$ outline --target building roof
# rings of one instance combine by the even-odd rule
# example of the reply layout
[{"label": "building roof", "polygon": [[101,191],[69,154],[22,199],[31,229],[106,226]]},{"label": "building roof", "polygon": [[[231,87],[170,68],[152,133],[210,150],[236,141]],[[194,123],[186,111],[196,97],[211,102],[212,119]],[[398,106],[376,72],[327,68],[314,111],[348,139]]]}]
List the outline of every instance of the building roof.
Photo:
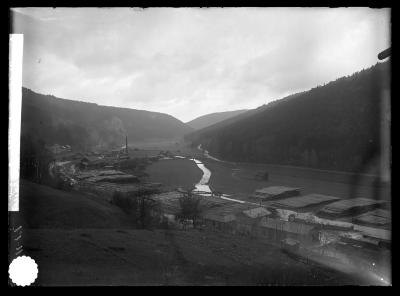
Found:
[{"label": "building roof", "polygon": [[[177,191],[173,191],[171,192],[167,192],[155,195],[153,198],[160,201],[163,209],[166,213],[173,214],[178,214],[181,210],[179,200],[182,196],[183,192]],[[233,204],[233,202],[213,197],[199,196],[200,200],[200,212],[203,213],[213,208],[221,208],[229,204]]]},{"label": "building roof", "polygon": [[128,174],[113,174],[115,175],[100,176],[100,175],[87,178],[87,181],[92,182],[109,182],[114,183],[127,182],[125,183],[132,182],[137,182],[138,180],[138,178],[136,176]]},{"label": "building roof", "polygon": [[370,237],[365,237],[360,234],[356,235],[351,235],[341,234],[339,235],[341,243],[342,242],[347,242],[345,243],[351,242],[368,243],[376,245],[378,245],[378,244],[380,240],[376,238]]},{"label": "building roof", "polygon": [[386,241],[391,241],[391,230],[380,229],[371,227],[361,226],[357,225],[356,227],[355,225],[355,229],[360,231],[362,232],[364,237],[370,237]]},{"label": "building roof", "polygon": [[374,238],[380,240],[387,241],[391,241],[391,231],[389,230],[381,229],[370,227],[365,226],[355,225],[354,230],[358,232],[350,233],[345,233],[341,235],[345,236],[350,237],[355,239],[363,237],[367,237]]},{"label": "building roof", "polygon": [[272,213],[265,208],[263,207],[257,207],[255,208],[254,208],[242,211],[242,213],[251,218],[256,218],[266,216],[271,214]]},{"label": "building roof", "polygon": [[153,189],[159,187],[154,184],[150,183],[145,183],[141,184],[135,183],[123,183],[101,182],[91,182],[86,180],[82,180],[77,184],[83,188],[99,190],[101,191],[108,192],[134,193],[144,189]]},{"label": "building roof", "polygon": [[277,195],[290,191],[296,191],[301,189],[299,188],[295,188],[280,186],[272,186],[264,188],[261,189],[257,189],[255,192],[257,193],[273,195]]},{"label": "building roof", "polygon": [[375,216],[373,215],[362,215],[358,217],[357,217],[353,220],[355,224],[356,223],[364,223],[378,225],[385,225],[389,224],[390,220],[388,218]]},{"label": "building roof", "polygon": [[305,235],[310,233],[309,232],[314,228],[314,226],[306,224],[293,222],[290,222],[277,219],[272,219],[267,217],[260,222],[260,226],[262,227],[274,229],[287,232]]},{"label": "building roof", "polygon": [[357,217],[355,217],[353,221],[355,222],[379,225],[385,225],[390,223],[391,221],[391,215],[390,211],[381,209],[376,209],[376,210],[368,212],[364,214]]},{"label": "building roof", "polygon": [[208,196],[196,195],[200,197],[200,204],[201,208],[203,211],[211,208],[218,207],[223,207],[229,205],[233,205],[234,203],[234,202],[226,200],[219,198]]},{"label": "building roof", "polygon": [[371,215],[379,217],[386,218],[390,219],[391,217],[391,212],[388,210],[381,209],[377,209],[375,210],[367,213],[364,215]]},{"label": "building roof", "polygon": [[228,203],[222,206],[213,207],[209,209],[203,211],[202,217],[206,219],[213,220],[221,222],[230,222],[236,220],[236,214],[243,212],[243,210],[245,210],[249,209],[249,205],[242,204],[231,202],[228,201]]},{"label": "building roof", "polygon": [[285,208],[301,208],[318,204],[325,203],[330,201],[333,202],[341,199],[338,197],[330,196],[319,194],[310,194],[306,195],[287,198],[275,202],[271,205],[273,206]]},{"label": "building roof", "polygon": [[361,198],[356,198],[354,199],[344,199],[339,201],[333,202],[333,203],[326,206],[321,210],[325,212],[338,213],[357,207],[363,207],[381,204],[386,202],[382,201],[379,201],[371,199]]}]

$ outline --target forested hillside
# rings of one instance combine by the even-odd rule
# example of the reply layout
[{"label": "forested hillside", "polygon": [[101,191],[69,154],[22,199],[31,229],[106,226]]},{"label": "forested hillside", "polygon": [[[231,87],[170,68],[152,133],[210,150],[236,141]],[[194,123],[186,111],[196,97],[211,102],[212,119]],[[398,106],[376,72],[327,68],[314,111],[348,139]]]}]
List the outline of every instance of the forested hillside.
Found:
[{"label": "forested hillside", "polygon": [[188,134],[185,138],[194,145],[202,144],[212,155],[225,160],[249,162],[258,162],[350,171],[356,170],[368,157],[379,154],[380,144],[381,100],[382,90],[390,87],[390,65],[387,61],[349,76],[340,78],[323,86],[319,86],[308,91],[296,94],[271,103],[229,119],[213,126]]},{"label": "forested hillside", "polygon": [[109,147],[120,146],[125,143],[125,134],[130,141],[141,140],[151,138],[171,138],[183,135],[192,129],[177,119],[167,114],[132,109],[102,106],[96,104],[62,99],[52,96],[39,94],[23,87],[22,106],[22,120],[21,133],[23,138],[27,136],[42,140],[46,144],[52,144],[57,143],[61,145],[67,144],[80,149],[101,145]]},{"label": "forested hillside", "polygon": [[204,115],[196,118],[186,123],[186,124],[195,129],[201,129],[212,125],[227,119],[238,115],[247,111],[248,110],[236,110],[234,111],[218,112]]}]

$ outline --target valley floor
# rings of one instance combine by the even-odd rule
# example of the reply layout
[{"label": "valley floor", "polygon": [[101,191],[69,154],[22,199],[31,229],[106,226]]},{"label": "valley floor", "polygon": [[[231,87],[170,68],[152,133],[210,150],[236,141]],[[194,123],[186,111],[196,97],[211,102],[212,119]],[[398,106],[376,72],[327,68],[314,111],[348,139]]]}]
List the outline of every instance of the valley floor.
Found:
[{"label": "valley floor", "polygon": [[[374,184],[375,177],[361,177],[358,183],[346,173],[325,171],[320,171],[306,168],[290,167],[262,164],[238,164],[219,162],[213,160],[204,159],[205,166],[213,172],[209,183],[215,190],[244,197],[250,195],[257,189],[270,186],[279,186],[296,187],[301,188],[302,194],[316,193],[335,196],[347,199],[356,197],[375,198],[374,194],[377,193],[379,199],[386,200],[390,200],[391,196],[390,189],[390,184],[381,184],[379,187]],[[268,172],[269,176],[268,180],[257,180],[255,177],[258,172]]]},{"label": "valley floor", "polygon": [[[35,284],[47,286],[106,285],[335,285],[374,284],[368,279],[297,261],[282,252],[280,248],[250,238],[207,230],[180,230],[164,229],[146,230],[134,229],[129,218],[120,208],[91,196],[74,192],[66,192],[22,180],[20,198],[24,221],[23,241],[24,253],[35,259],[39,266],[39,276]],[[212,171],[210,182],[212,188],[240,199],[246,199],[255,189],[275,185],[302,187],[302,193],[320,193],[348,198],[351,186],[333,174],[326,173],[316,177],[313,171],[284,168],[265,167],[218,162],[203,158],[204,165]],[[149,181],[164,183],[166,190],[180,187],[189,188],[199,181],[202,171],[189,159],[158,160],[146,168]],[[370,184],[364,184],[355,188],[357,194],[368,198],[372,188]],[[261,170],[266,170],[270,173],[268,181],[258,180],[253,177]],[[193,157],[194,153],[177,148],[174,154]],[[382,188],[384,195],[390,194]],[[148,153],[140,150],[136,153]]]},{"label": "valley floor", "polygon": [[[239,164],[215,161],[206,158],[202,158],[203,163],[212,172],[209,185],[215,190],[231,195],[238,199],[247,200],[250,195],[257,189],[270,186],[279,186],[296,187],[301,188],[302,194],[316,193],[335,196],[346,199],[356,197],[375,198],[374,194],[377,193],[379,199],[386,200],[390,200],[391,196],[390,188],[390,184],[383,184],[380,186],[375,186],[373,177],[361,178],[359,183],[354,183],[352,178],[345,173],[324,171],[320,172],[316,170],[305,168],[295,168],[271,165],[247,164]],[[170,188],[178,187],[191,188],[194,184],[200,180],[202,172],[193,162],[187,159],[162,160],[152,164],[146,170],[149,176],[150,182],[159,182]],[[260,172],[269,172],[269,180],[261,180],[254,177]]]}]

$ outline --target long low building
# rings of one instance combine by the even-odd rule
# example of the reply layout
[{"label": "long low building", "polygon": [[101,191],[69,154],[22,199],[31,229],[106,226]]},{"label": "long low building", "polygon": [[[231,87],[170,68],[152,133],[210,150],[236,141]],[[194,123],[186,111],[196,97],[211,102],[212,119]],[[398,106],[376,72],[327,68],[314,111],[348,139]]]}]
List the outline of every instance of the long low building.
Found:
[{"label": "long low building", "polygon": [[215,230],[220,230],[233,233],[236,232],[237,224],[236,226],[237,215],[243,213],[249,217],[253,216],[257,216],[261,214],[261,210],[254,210],[254,206],[239,203],[231,202],[230,203],[222,206],[213,207],[202,211],[201,216],[206,227]]},{"label": "long low building", "polygon": [[354,229],[362,233],[363,237],[375,239],[380,241],[381,245],[382,244],[390,245],[392,238],[391,230],[384,229],[380,229],[372,227],[357,225],[356,225]]},{"label": "long low building", "polygon": [[385,204],[386,202],[377,200],[362,198],[357,198],[353,199],[349,199],[337,201],[330,204],[324,207],[319,211],[318,210],[317,215],[321,217],[336,218],[348,216],[355,216],[370,211],[379,207]]},{"label": "long low building", "polygon": [[[177,215],[181,212],[181,208],[179,200],[183,195],[185,193],[181,191],[173,191],[171,192],[166,192],[159,194],[153,196],[153,199],[158,200],[161,204],[162,210],[166,213],[172,215]],[[219,198],[215,198],[196,195],[200,200],[199,208],[201,213],[203,213],[210,209],[217,208],[223,208],[234,203],[230,201],[224,200]]]},{"label": "long low building", "polygon": [[390,224],[391,222],[391,215],[390,211],[381,209],[376,209],[376,210],[369,212],[366,213],[357,217],[353,218],[353,223],[362,225],[373,226],[386,226]]},{"label": "long low building", "polygon": [[272,213],[264,207],[257,207],[251,209],[242,211],[236,215],[236,228],[237,232],[242,234],[254,236],[259,236],[260,231],[259,230],[259,224],[262,219],[271,215]]},{"label": "long low building", "polygon": [[118,192],[124,194],[134,194],[144,189],[154,190],[160,188],[162,184],[156,183],[143,183],[141,184],[137,183],[131,184],[104,182],[91,182],[84,180],[77,182],[74,186],[75,190],[86,193],[95,195],[99,198],[101,198],[105,201],[108,202],[113,200],[114,193]]},{"label": "long low building", "polygon": [[390,248],[392,238],[391,230],[373,228],[373,227],[360,226],[356,226],[355,229],[356,233],[344,233],[340,235],[341,240],[346,242],[357,243],[361,245],[370,247],[374,245],[378,247]]},{"label": "long low building", "polygon": [[283,240],[288,238],[297,240],[303,244],[309,244],[313,242],[318,241],[319,237],[319,233],[314,225],[309,225],[302,223],[284,221],[277,219],[273,219],[266,217],[261,220],[260,227],[260,232],[259,237],[265,239],[269,242],[273,242],[277,243]]},{"label": "long low building", "polygon": [[282,186],[271,186],[269,187],[264,188],[256,190],[255,190],[254,194],[249,197],[252,199],[254,199],[258,201],[265,201],[296,196],[300,195],[300,188],[294,188]]},{"label": "long low building", "polygon": [[307,211],[312,209],[318,206],[325,205],[339,200],[342,198],[337,197],[324,195],[320,194],[309,194],[307,195],[297,196],[280,200],[273,203],[272,202],[272,206],[280,209],[287,209],[295,211]]}]

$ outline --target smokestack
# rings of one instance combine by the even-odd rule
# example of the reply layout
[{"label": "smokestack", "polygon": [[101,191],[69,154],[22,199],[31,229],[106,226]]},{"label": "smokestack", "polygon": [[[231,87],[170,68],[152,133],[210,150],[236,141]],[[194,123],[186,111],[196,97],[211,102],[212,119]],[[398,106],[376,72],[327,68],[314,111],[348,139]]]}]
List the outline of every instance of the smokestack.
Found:
[{"label": "smokestack", "polygon": [[128,146],[127,135],[126,138],[126,153],[128,156]]}]

